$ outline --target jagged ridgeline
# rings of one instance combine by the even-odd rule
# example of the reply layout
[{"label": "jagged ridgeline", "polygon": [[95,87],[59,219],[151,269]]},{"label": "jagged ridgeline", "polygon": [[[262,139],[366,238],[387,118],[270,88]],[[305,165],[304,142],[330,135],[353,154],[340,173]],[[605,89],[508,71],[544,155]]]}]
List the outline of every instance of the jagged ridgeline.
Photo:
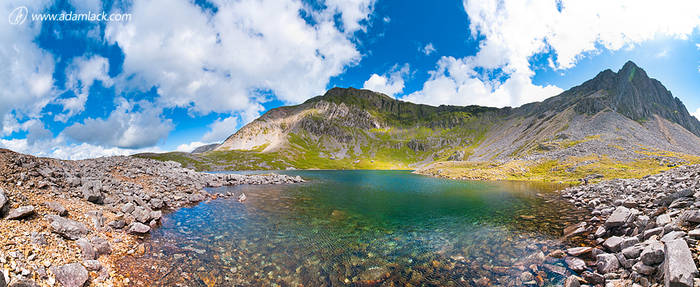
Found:
[{"label": "jagged ridgeline", "polygon": [[373,169],[417,169],[424,173],[451,177],[501,179],[531,179],[546,175],[568,179],[603,169],[621,173],[614,176],[652,172],[674,165],[697,161],[700,153],[700,122],[691,116],[681,101],[673,96],[660,82],[647,76],[646,72],[629,61],[617,73],[607,69],[589,81],[542,102],[530,103],[517,108],[495,108],[476,106],[432,106],[400,101],[376,92],[351,88],[334,88],[299,105],[273,109],[241,129],[220,144],[199,148],[193,153],[143,154],[139,155],[164,160],[174,160],[199,169],[211,170],[232,169]]}]

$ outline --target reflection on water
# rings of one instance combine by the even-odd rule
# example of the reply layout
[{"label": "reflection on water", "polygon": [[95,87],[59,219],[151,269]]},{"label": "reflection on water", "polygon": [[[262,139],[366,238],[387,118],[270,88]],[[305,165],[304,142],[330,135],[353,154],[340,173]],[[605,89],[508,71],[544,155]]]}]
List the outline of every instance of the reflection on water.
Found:
[{"label": "reflection on water", "polygon": [[[569,223],[576,222],[581,214],[551,192],[556,186],[519,182],[466,182],[424,177],[401,171],[297,171],[284,173],[303,176],[309,183],[293,185],[223,187],[210,192],[244,192],[249,199],[243,204],[231,199],[221,199],[178,210],[165,216],[162,227],[154,231],[147,243],[147,251],[144,257],[126,257],[120,263],[123,272],[131,273],[134,281],[156,285],[217,286],[244,285],[269,286],[374,286],[470,286],[476,283],[513,283],[532,262],[531,254],[557,247],[562,228]],[[555,274],[540,274],[554,281],[561,279]]]}]

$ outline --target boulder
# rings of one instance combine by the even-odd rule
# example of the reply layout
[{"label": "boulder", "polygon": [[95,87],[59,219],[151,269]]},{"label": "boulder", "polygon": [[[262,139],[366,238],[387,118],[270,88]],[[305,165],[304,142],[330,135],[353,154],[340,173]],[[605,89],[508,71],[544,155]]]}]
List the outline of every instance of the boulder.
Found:
[{"label": "boulder", "polygon": [[579,272],[583,271],[587,268],[586,267],[585,261],[576,257],[567,256],[566,258],[565,256],[565,262],[570,269],[574,271]]},{"label": "boulder", "polygon": [[623,242],[623,238],[617,236],[613,236],[604,241],[603,245],[608,251],[613,252],[619,252],[621,249],[621,245]]},{"label": "boulder", "polygon": [[567,277],[564,282],[564,287],[580,287],[580,283],[579,279],[575,276],[572,275],[572,276]]},{"label": "boulder", "polygon": [[50,226],[52,231],[68,239],[72,240],[76,240],[87,235],[88,229],[82,223],[55,215],[49,215],[45,217],[50,221]]},{"label": "boulder", "polygon": [[614,272],[619,269],[619,262],[616,256],[612,254],[605,253],[597,255],[597,259],[596,263],[597,271],[602,274]]},{"label": "boulder", "polygon": [[97,204],[102,204],[104,200],[104,197],[98,188],[94,187],[84,187],[82,191],[84,199],[88,201],[89,202]]},{"label": "boulder", "polygon": [[642,246],[636,245],[637,246],[632,246],[624,249],[623,248],[622,253],[626,258],[631,259],[638,258],[640,255],[643,249]]},{"label": "boulder", "polygon": [[0,218],[9,210],[10,206],[8,197],[5,194],[4,190],[0,188]]},{"label": "boulder", "polygon": [[101,262],[97,260],[85,260],[83,263],[87,270],[92,271],[99,271],[102,267]]},{"label": "boulder", "polygon": [[574,247],[566,250],[566,251],[569,255],[577,257],[581,257],[583,255],[591,253],[593,249],[592,247]]},{"label": "boulder", "polygon": [[80,239],[76,241],[76,243],[80,249],[81,251],[83,261],[84,260],[93,260],[97,258],[97,256],[95,250],[93,246],[88,240],[84,238],[80,238]]},{"label": "boulder", "polygon": [[88,279],[89,279],[89,275],[87,270],[84,266],[79,263],[72,263],[57,267],[53,267],[50,269],[55,276],[57,281],[63,286],[68,287],[79,287],[84,286]]},{"label": "boulder", "polygon": [[23,206],[13,209],[10,210],[7,214],[6,220],[7,219],[12,220],[18,220],[26,218],[34,214],[35,210],[34,206],[28,205],[27,206]]},{"label": "boulder", "polygon": [[57,215],[62,216],[66,216],[68,215],[68,211],[59,203],[55,201],[50,201],[45,204],[48,209],[56,213]]},{"label": "boulder", "polygon": [[684,223],[688,223],[695,224],[700,223],[700,210],[694,209],[696,210],[688,210],[684,211],[680,217],[681,221]]},{"label": "boulder", "polygon": [[632,268],[632,270],[640,274],[648,276],[652,274],[653,274],[656,269],[656,267],[650,266],[647,265],[640,261],[641,262],[637,262]]},{"label": "boulder", "polygon": [[96,251],[98,256],[101,255],[110,254],[111,252],[111,246],[109,242],[105,239],[101,237],[96,236],[91,239],[91,242]]},{"label": "boulder", "polygon": [[139,222],[135,222],[131,224],[131,225],[128,229],[127,233],[141,235],[149,233],[151,228],[147,225],[143,224]]},{"label": "boulder", "polygon": [[662,243],[657,241],[653,241],[653,242],[646,246],[642,251],[640,255],[641,263],[642,261],[645,265],[652,266],[659,264],[664,261],[664,247]]},{"label": "boulder", "polygon": [[121,211],[126,214],[130,214],[135,210],[135,206],[133,203],[129,202],[128,202],[121,207]]},{"label": "boulder", "polygon": [[604,225],[606,226],[604,227],[618,227],[624,225],[632,214],[630,210],[630,209],[627,208],[623,206],[618,206],[606,221]]},{"label": "boulder", "polygon": [[677,239],[665,243],[665,252],[664,275],[665,286],[692,287],[693,285],[694,278],[698,276],[698,270],[693,260],[691,252],[685,240],[681,239]]}]

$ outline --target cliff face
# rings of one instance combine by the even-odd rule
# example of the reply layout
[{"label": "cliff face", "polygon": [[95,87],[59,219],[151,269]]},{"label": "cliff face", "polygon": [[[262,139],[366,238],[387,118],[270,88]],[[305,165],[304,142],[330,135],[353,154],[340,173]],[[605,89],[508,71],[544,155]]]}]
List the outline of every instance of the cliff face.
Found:
[{"label": "cliff face", "polygon": [[646,72],[629,61],[617,73],[606,69],[589,81],[544,101],[527,104],[517,108],[494,108],[475,106],[430,106],[401,101],[369,90],[334,88],[299,105],[273,109],[238,131],[211,151],[204,149],[199,159],[206,160],[215,154],[219,163],[231,162],[235,158],[242,163],[227,168],[242,169],[247,164],[257,168],[415,168],[439,161],[494,161],[501,162],[522,159],[529,160],[576,157],[594,154],[608,156],[618,159],[638,159],[642,149],[700,155],[700,122],[691,116],[681,101],[673,96],[660,82],[647,76]]}]

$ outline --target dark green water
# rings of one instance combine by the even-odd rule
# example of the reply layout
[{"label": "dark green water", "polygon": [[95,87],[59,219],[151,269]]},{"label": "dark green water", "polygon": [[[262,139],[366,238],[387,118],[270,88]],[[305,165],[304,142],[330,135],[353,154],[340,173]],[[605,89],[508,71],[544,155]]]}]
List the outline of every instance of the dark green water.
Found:
[{"label": "dark green water", "polygon": [[[477,280],[488,280],[494,284],[515,281],[521,272],[516,267],[525,264],[529,255],[559,247],[558,239],[564,226],[577,221],[580,213],[561,200],[552,192],[557,186],[518,182],[479,182],[446,180],[421,176],[402,171],[297,171],[284,173],[303,176],[309,183],[294,185],[226,187],[210,190],[214,193],[222,192],[245,193],[249,199],[241,204],[232,199],[218,199],[187,208],[183,208],[165,216],[162,227],[154,231],[148,243],[148,251],[143,258],[135,259],[144,270],[136,276],[153,284],[170,285],[181,283],[191,286],[228,286],[232,285],[281,286],[343,286],[347,285],[418,286],[470,286]],[[545,274],[550,282],[561,279],[553,274]]]}]

